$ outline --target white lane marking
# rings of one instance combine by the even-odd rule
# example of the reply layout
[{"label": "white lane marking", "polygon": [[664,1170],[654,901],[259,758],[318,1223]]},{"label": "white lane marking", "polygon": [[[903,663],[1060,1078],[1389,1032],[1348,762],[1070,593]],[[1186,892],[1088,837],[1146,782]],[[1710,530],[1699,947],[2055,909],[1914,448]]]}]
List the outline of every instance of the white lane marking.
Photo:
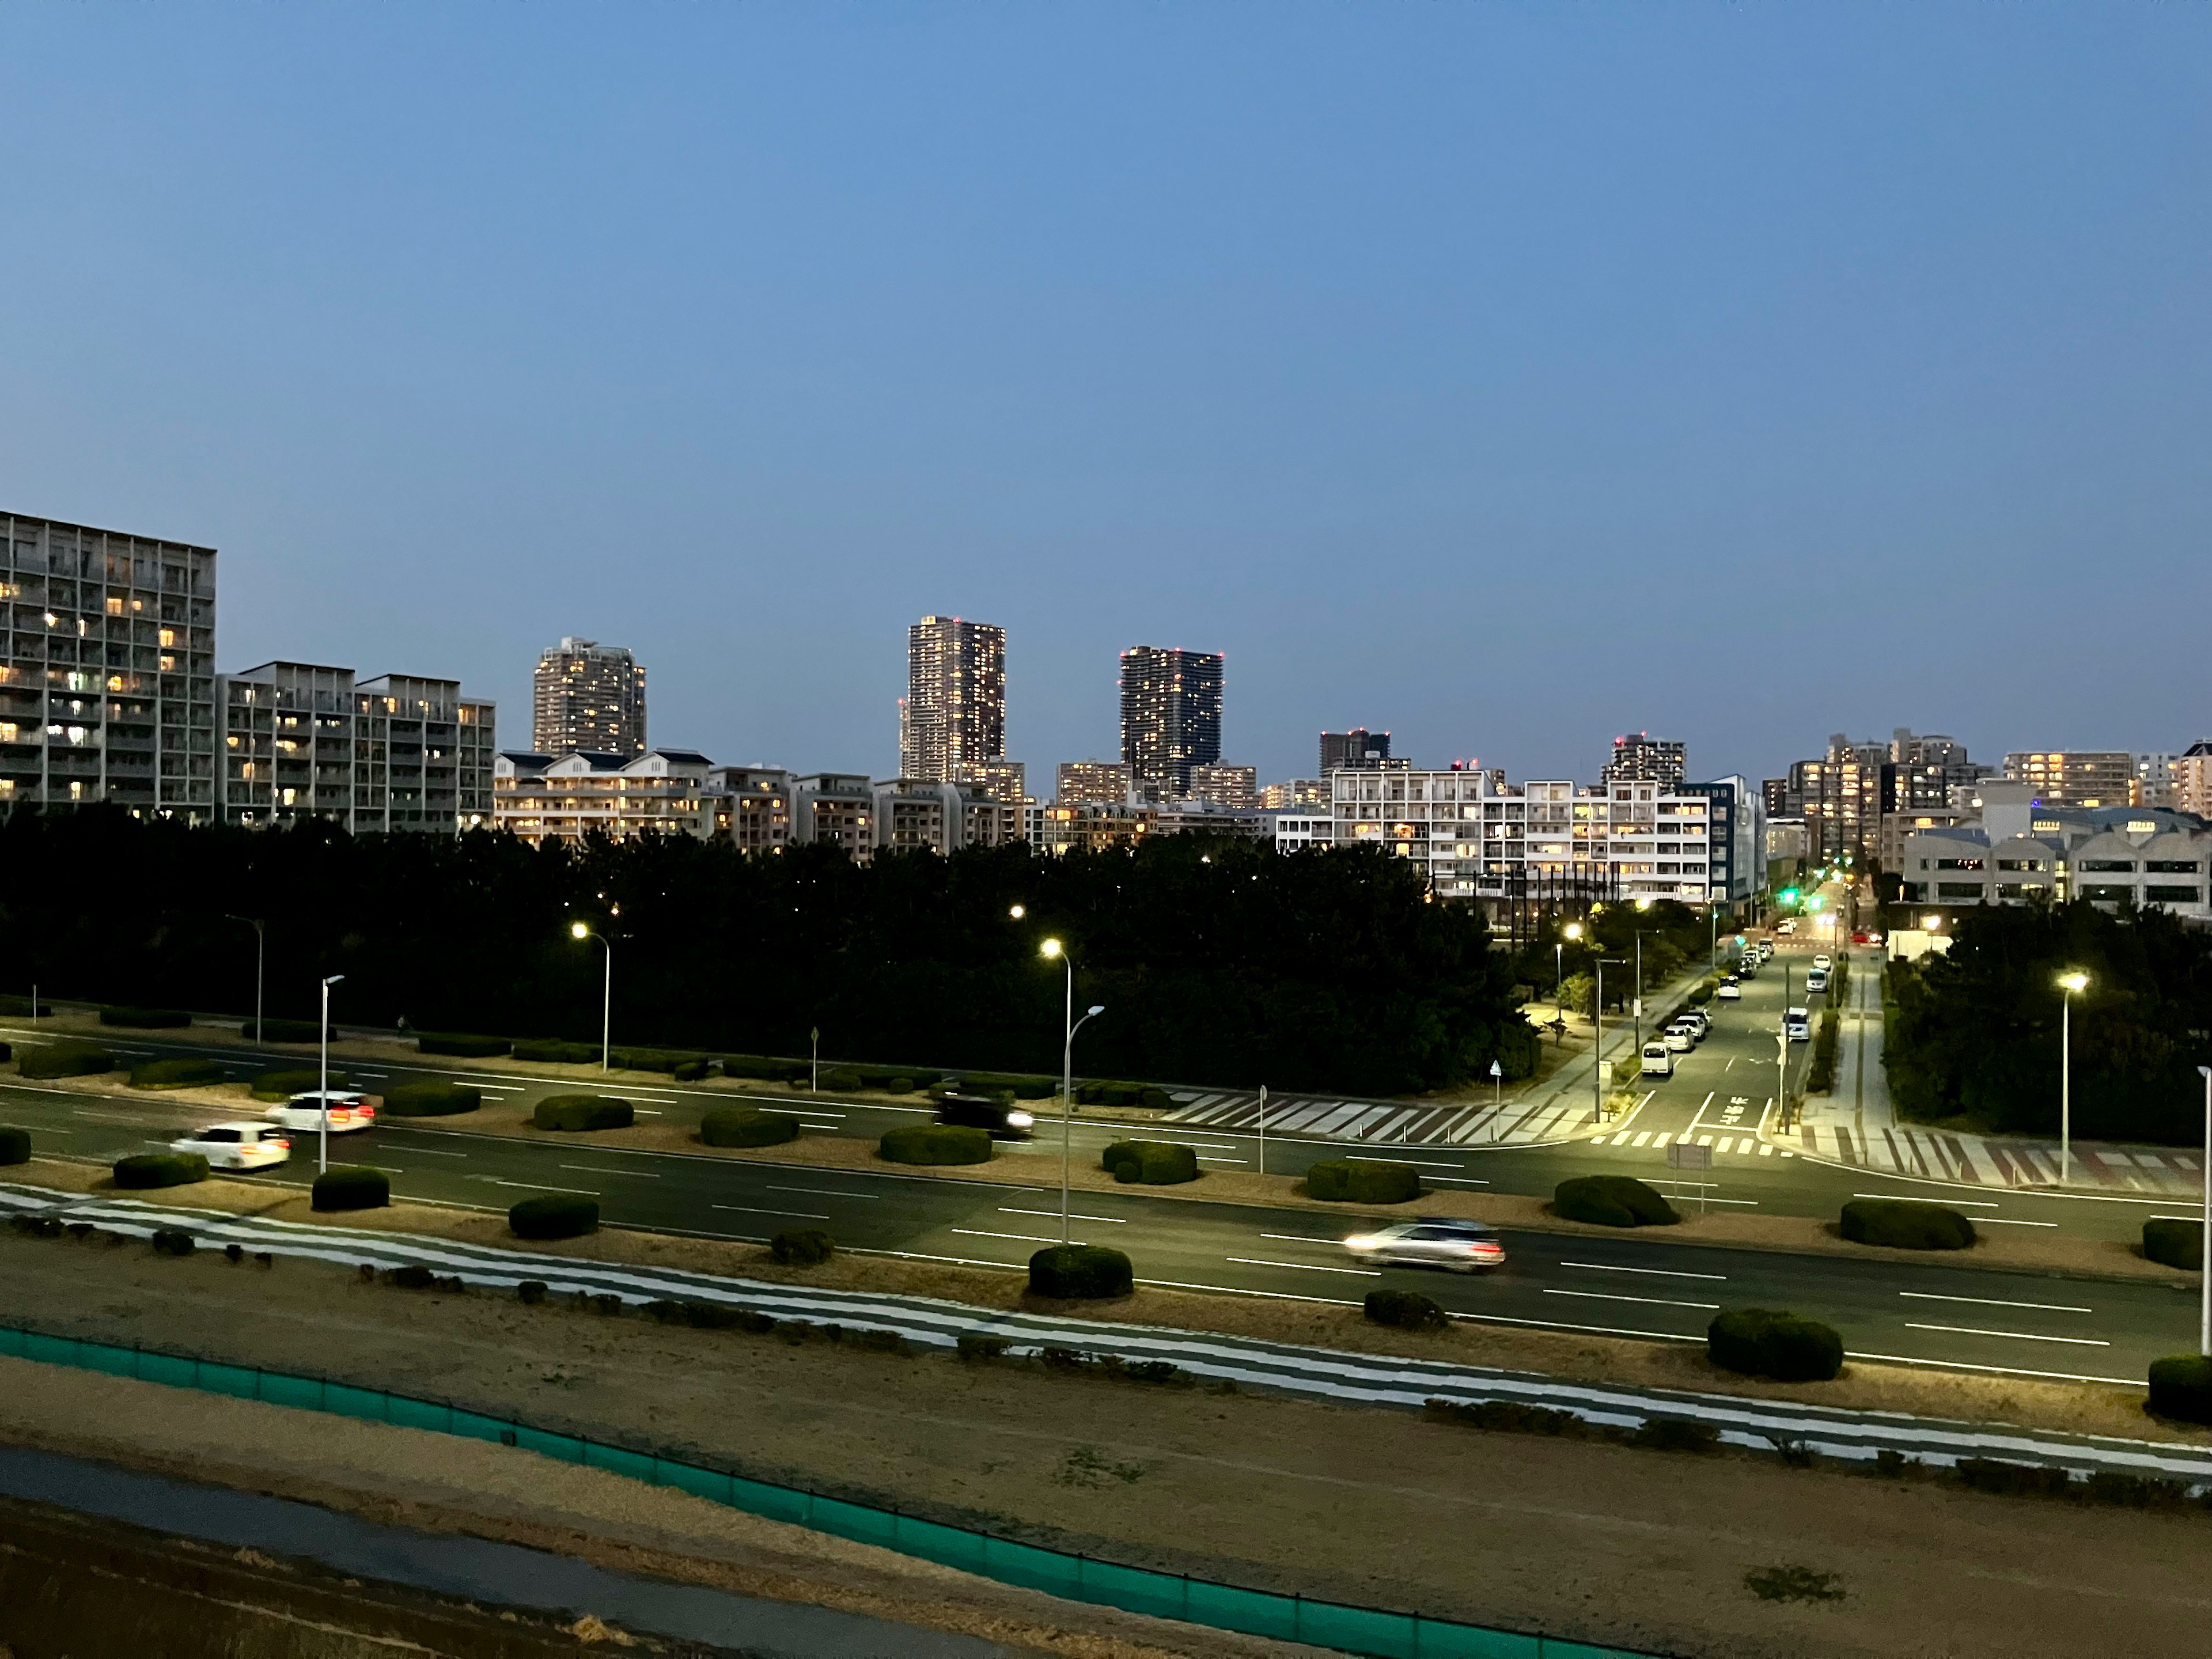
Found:
[{"label": "white lane marking", "polygon": [[716,1204],[710,1206],[718,1211],[781,1216],[793,1218],[830,1219],[826,1214],[790,1212],[779,1209],[732,1205]]},{"label": "white lane marking", "polygon": [[1907,1328],[1936,1331],[2079,1346],[2112,1346],[2111,1343],[2103,1340],[2069,1338],[1936,1324],[1925,1324],[1906,1322]]},{"label": "white lane marking", "polygon": [[2055,1228],[2060,1224],[2057,1223],[1993,1217],[1984,1217],[1974,1218],[1982,1224],[2014,1224]]},{"label": "white lane marking", "polygon": [[1195,1160],[1200,1163],[1231,1164],[1242,1165],[1248,1164],[1249,1160],[1213,1157],[1200,1157]]},{"label": "white lane marking", "polygon": [[1371,1155],[1346,1154],[1346,1161],[1365,1161],[1405,1163],[1425,1167],[1464,1169],[1466,1165],[1455,1162],[1444,1162],[1401,1158],[1385,1158]]},{"label": "white lane marking", "polygon": [[[1059,1238],[1014,1234],[981,1230],[953,1228],[949,1230],[955,1234],[1055,1245],[1064,1242]],[[1072,1243],[1082,1243],[1086,1241],[1069,1240]]]},{"label": "white lane marking", "polygon": [[2119,1378],[2083,1374],[2057,1373],[2033,1370],[1853,1351],[1847,1351],[1847,1358],[1982,1373],[2017,1376],[2054,1380],[2112,1384],[2140,1392],[2145,1385],[2142,1378]]},{"label": "white lane marking", "polygon": [[1468,1184],[1487,1185],[1491,1183],[1486,1179],[1462,1177],[1446,1177],[1430,1176],[1423,1178],[1431,1182],[1440,1182],[1454,1184]]},{"label": "white lane marking", "polygon": [[1642,1132],[1636,1135],[1631,1145],[1636,1148],[1642,1148],[1647,1146],[1651,1139],[1651,1132]]},{"label": "white lane marking", "polygon": [[1311,1242],[1335,1245],[1342,1243],[1341,1238],[1296,1235],[1279,1235],[1269,1233],[1263,1233],[1258,1236],[1263,1238],[1287,1242]]},{"label": "white lane marking", "polygon": [[1675,1277],[1703,1280],[1724,1281],[1728,1276],[1717,1274],[1674,1270],[1668,1270],[1563,1261],[1559,1264],[1563,1267],[1590,1270],[1634,1273],[1643,1275]]},{"label": "white lane marking", "polygon": [[469,1176],[464,1179],[509,1188],[600,1197],[596,1189],[580,1189],[505,1180],[488,1176]]},{"label": "white lane marking", "polygon": [[456,1158],[465,1159],[471,1155],[465,1152],[453,1152],[412,1146],[407,1149],[410,1155],[424,1155],[441,1156]]},{"label": "white lane marking", "polygon": [[885,1194],[856,1193],[842,1189],[821,1189],[775,1186],[770,1185],[765,1190],[816,1195],[828,1195],[878,1200],[884,1198]]},{"label": "white lane marking", "polygon": [[629,1178],[659,1179],[663,1178],[659,1174],[632,1170],[599,1170],[593,1166],[581,1166],[563,1164],[557,1167],[576,1172],[618,1174]]},{"label": "white lane marking", "polygon": [[[1052,1218],[1060,1215],[1060,1212],[1018,1208],[1012,1206],[999,1206],[1001,1212]],[[1114,1224],[1126,1224],[1127,1218],[1076,1214],[1072,1214],[1072,1218],[1108,1223]]]},{"label": "white lane marking", "polygon": [[2090,1307],[2065,1304],[2048,1304],[1922,1292],[1901,1291],[1898,1294],[1904,1298],[1930,1300],[2086,1314],[2094,1312]]},{"label": "white lane marking", "polygon": [[1447,1310],[1449,1317],[1476,1322],[1504,1323],[1533,1328],[1573,1331],[1582,1333],[1627,1336],[1705,1345],[1708,1340],[1706,1336],[1617,1328],[1597,1327],[1561,1322],[1542,1321],[1486,1313],[1465,1313]]},{"label": "white lane marking", "polygon": [[1379,1271],[1277,1261],[1231,1256],[1224,1259],[1237,1263],[1304,1271],[1319,1271],[1347,1275],[1375,1277],[1382,1276]]},{"label": "white lane marking", "polygon": [[1939,1200],[1904,1194],[1855,1193],[1851,1196],[1855,1199],[1885,1200],[1911,1203],[1935,1203],[1948,1207],[1954,1206],[1994,1208],[2001,1206],[1995,1202],[1948,1199]]},{"label": "white lane marking", "polygon": [[1670,1306],[1705,1310],[1718,1311],[1720,1305],[1662,1298],[1650,1298],[1612,1293],[1589,1292],[1547,1287],[1542,1293],[1590,1299],[1600,1299],[1651,1305]]}]

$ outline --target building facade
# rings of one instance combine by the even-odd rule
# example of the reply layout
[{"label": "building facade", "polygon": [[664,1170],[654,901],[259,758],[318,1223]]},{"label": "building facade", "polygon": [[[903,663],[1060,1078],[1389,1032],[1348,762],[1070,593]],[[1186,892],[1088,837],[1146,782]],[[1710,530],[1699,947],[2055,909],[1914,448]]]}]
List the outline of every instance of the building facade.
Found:
[{"label": "building facade", "polygon": [[1229,810],[1243,811],[1256,811],[1260,805],[1255,768],[1215,763],[1194,766],[1190,770],[1188,799]]},{"label": "building facade", "polygon": [[1608,783],[1645,781],[1672,787],[1681,785],[1686,776],[1686,746],[1682,742],[1651,738],[1648,732],[1636,732],[1613,738],[1612,757],[1601,769],[1601,782]]},{"label": "building facade", "polygon": [[791,842],[791,775],[782,768],[716,766],[708,772],[708,788],[722,799],[729,839],[740,849],[749,852],[781,852]]},{"label": "building facade", "polygon": [[2003,773],[2005,779],[2027,785],[2040,800],[2049,805],[2093,807],[2125,806],[2136,804],[2135,756],[2130,751],[2014,751],[2004,757]]},{"label": "building facade", "polygon": [[1121,805],[1127,804],[1132,792],[1132,769],[1124,763],[1091,760],[1060,763],[1056,770],[1055,804],[1066,806]]},{"label": "building facade", "polygon": [[1133,845],[1151,833],[1157,810],[1147,806],[1134,806],[1124,801],[1109,804],[1056,804],[1039,808],[1030,839],[1037,851],[1057,856],[1073,851],[1099,851],[1111,847]]},{"label": "building facade", "polygon": [[1901,899],[1936,910],[1968,906],[2085,900],[2108,908],[2160,907],[2195,921],[2212,920],[2207,883],[2212,877],[2212,826],[2193,814],[2162,808],[2055,806],[2036,799],[2021,814],[1991,810],[1978,823],[1917,832],[1905,839]]},{"label": "building facade", "polygon": [[1018,805],[1027,796],[1025,763],[1002,759],[964,762],[956,764],[948,775],[948,781],[979,786],[994,799],[1010,805]]},{"label": "building facade", "polygon": [[791,841],[796,844],[827,843],[842,847],[854,861],[865,863],[872,858],[877,844],[874,784],[866,775],[822,773],[793,777],[791,787]]},{"label": "building facade", "polygon": [[1358,726],[1343,732],[1322,732],[1319,737],[1319,770],[1322,777],[1337,769],[1409,769],[1410,762],[1401,759],[1393,761],[1389,732],[1376,733]]},{"label": "building facade", "polygon": [[218,721],[214,665],[216,592],[215,549],[22,515],[0,515],[0,810],[109,802],[134,811],[211,823],[219,813]]},{"label": "building facade", "polygon": [[628,650],[568,636],[542,656],[535,670],[533,687],[533,752],[558,757],[573,751],[632,757],[647,750],[646,672]]},{"label": "building facade", "polygon": [[2172,804],[2173,808],[2212,820],[2212,738],[2194,743],[2172,763]]},{"label": "building facade", "polygon": [[1322,779],[1297,779],[1264,786],[1260,792],[1260,802],[1263,810],[1278,811],[1311,807],[1327,810],[1331,799],[1328,785]]},{"label": "building facade", "polygon": [[1190,768],[1220,760],[1224,696],[1224,659],[1222,654],[1139,646],[1121,654],[1120,676],[1122,759],[1136,787],[1179,799],[1188,793]]},{"label": "building facade", "polygon": [[928,615],[909,628],[909,689],[900,708],[901,775],[916,781],[951,781],[963,764],[1000,761],[1004,757],[1006,715],[1006,632],[1000,626]]},{"label": "building facade", "polygon": [[725,799],[709,787],[712,763],[696,751],[665,749],[635,757],[574,750],[558,757],[518,751],[500,753],[494,767],[494,815],[496,826],[534,844],[554,839],[577,841],[593,832],[617,841],[649,834],[685,834],[708,839],[720,831],[720,803]]}]

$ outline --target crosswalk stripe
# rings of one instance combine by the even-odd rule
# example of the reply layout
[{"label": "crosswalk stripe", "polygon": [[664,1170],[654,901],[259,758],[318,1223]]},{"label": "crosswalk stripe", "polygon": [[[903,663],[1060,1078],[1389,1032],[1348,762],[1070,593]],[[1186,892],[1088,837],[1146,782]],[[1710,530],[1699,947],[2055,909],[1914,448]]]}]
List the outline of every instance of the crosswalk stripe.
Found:
[{"label": "crosswalk stripe", "polygon": [[1646,1146],[1651,1139],[1651,1132],[1647,1131],[1638,1133],[1631,1144],[1633,1147],[1641,1148]]},{"label": "crosswalk stripe", "polygon": [[1770,1157],[1773,1155],[1775,1149],[1771,1144],[1763,1143],[1759,1146],[1758,1155],[1761,1157]]}]

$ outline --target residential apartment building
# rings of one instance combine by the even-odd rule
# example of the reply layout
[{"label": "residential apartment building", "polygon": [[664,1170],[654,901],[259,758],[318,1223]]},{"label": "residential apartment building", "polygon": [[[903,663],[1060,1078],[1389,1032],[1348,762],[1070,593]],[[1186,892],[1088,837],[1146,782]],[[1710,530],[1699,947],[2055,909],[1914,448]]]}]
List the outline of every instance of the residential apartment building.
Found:
[{"label": "residential apartment building", "polygon": [[1140,646],[1121,653],[1120,671],[1122,759],[1135,786],[1177,799],[1188,794],[1190,769],[1220,760],[1224,692],[1224,657],[1217,653]]},{"label": "residential apartment building", "polygon": [[633,757],[647,751],[646,672],[629,650],[568,636],[542,656],[535,670],[533,690],[533,751],[558,757],[574,751]]},{"label": "residential apartment building", "polygon": [[1156,809],[1121,802],[1108,804],[1075,804],[1062,802],[1039,808],[1030,838],[1037,851],[1058,856],[1075,850],[1100,851],[1111,847],[1132,845],[1152,832]]},{"label": "residential apartment building", "polygon": [[1015,837],[1020,823],[1019,810],[997,800],[980,785],[903,778],[879,782],[874,786],[876,850],[924,850],[946,854],[965,847],[999,845]]},{"label": "residential apartment building", "polygon": [[727,816],[727,835],[734,845],[746,852],[781,852],[791,841],[792,776],[787,769],[764,767],[716,766],[708,773],[708,788],[723,799],[721,811]]},{"label": "residential apartment building", "polygon": [[713,764],[703,754],[684,750],[654,750],[636,757],[576,750],[558,757],[514,750],[498,754],[494,766],[494,817],[496,826],[534,844],[550,839],[577,840],[594,832],[617,841],[648,834],[686,834],[709,839],[722,830],[721,804],[726,799],[709,786]]},{"label": "residential apartment building", "polygon": [[2173,806],[2178,766],[2182,757],[2179,753],[2137,751],[2134,754],[2135,788],[2130,804],[2148,806]]},{"label": "residential apartment building", "polygon": [[1917,832],[1905,841],[1901,899],[1933,908],[2081,899],[2106,907],[2164,908],[2191,920],[2212,920],[2207,883],[2212,872],[2212,824],[2192,814],[2162,808],[2056,806],[2035,799],[2023,806],[1994,802],[1978,823]]},{"label": "residential apartment building", "polygon": [[1334,819],[1326,807],[1317,811],[1297,809],[1273,811],[1266,814],[1272,823],[1273,840],[1277,851],[1285,853],[1302,851],[1316,846],[1326,847],[1334,844]]},{"label": "residential apartment building", "polygon": [[951,781],[963,763],[1000,761],[1004,756],[1006,714],[1005,630],[1000,626],[928,615],[909,628],[909,690],[900,707],[901,775],[917,781]]},{"label": "residential apartment building", "polygon": [[1151,808],[1148,833],[1158,835],[1195,834],[1243,836],[1255,840],[1272,836],[1272,820],[1255,807],[1234,809],[1194,799]]},{"label": "residential apartment building", "polygon": [[1885,813],[1881,819],[1876,855],[1883,872],[1893,873],[1904,870],[1907,842],[1915,834],[1931,830],[1947,830],[1978,823],[1980,814],[1977,808],[1963,805],[1923,808]]},{"label": "residential apartment building", "polygon": [[1255,811],[1260,805],[1255,768],[1216,763],[1195,766],[1190,769],[1188,799],[1232,811]]},{"label": "residential apartment building", "polygon": [[2212,739],[2204,739],[2193,744],[2173,762],[2172,807],[2212,820]]},{"label": "residential apartment building", "polygon": [[2003,775],[2008,780],[2026,784],[2046,805],[2093,807],[2124,806],[2137,803],[2135,757],[2130,751],[2014,751],[2004,757]]},{"label": "residential apartment building", "polygon": [[1055,803],[1063,806],[1121,805],[1127,804],[1132,792],[1132,769],[1124,763],[1091,760],[1060,763],[1056,772]]},{"label": "residential apartment building", "polygon": [[135,812],[212,822],[219,812],[218,722],[214,665],[216,590],[215,549],[24,515],[0,515],[0,811],[107,801]]},{"label": "residential apartment building", "polygon": [[878,845],[875,787],[866,775],[823,773],[793,777],[791,786],[792,843],[829,843],[841,846],[855,862],[868,862]]},{"label": "residential apartment building", "polygon": [[1910,728],[1899,727],[1888,743],[1851,740],[1840,732],[1832,736],[1822,757],[1793,763],[1786,778],[1766,780],[1762,788],[1767,818],[1802,819],[1807,828],[1808,857],[1831,860],[1849,851],[1863,859],[1881,857],[1884,818],[1891,814],[1942,814],[1960,791],[1990,775],[1993,769],[1970,761],[1965,745],[1943,734],[1915,734]]},{"label": "residential apartment building", "polygon": [[964,761],[955,764],[947,775],[949,781],[979,786],[994,799],[1009,805],[1018,805],[1027,796],[1024,763],[1000,759],[985,761]]},{"label": "residential apartment building", "polygon": [[222,726],[220,814],[230,824],[270,826],[319,817],[354,833],[447,832],[493,825],[495,820],[495,705],[465,696],[458,681],[395,674],[358,682],[352,669],[274,660],[217,679]]},{"label": "residential apartment building", "polygon": [[1601,770],[1601,783],[1645,781],[1672,787],[1680,785],[1686,775],[1686,747],[1682,742],[1652,738],[1647,732],[1620,736],[1613,739],[1612,757]]},{"label": "residential apartment building", "polygon": [[1337,769],[1410,769],[1410,762],[1402,758],[1393,760],[1389,732],[1376,733],[1358,726],[1343,732],[1322,732],[1319,737],[1319,771],[1322,777]]},{"label": "residential apartment building", "polygon": [[1278,811],[1310,807],[1328,809],[1331,798],[1328,785],[1322,779],[1300,779],[1270,784],[1262,787],[1260,793],[1260,803],[1263,810]]}]

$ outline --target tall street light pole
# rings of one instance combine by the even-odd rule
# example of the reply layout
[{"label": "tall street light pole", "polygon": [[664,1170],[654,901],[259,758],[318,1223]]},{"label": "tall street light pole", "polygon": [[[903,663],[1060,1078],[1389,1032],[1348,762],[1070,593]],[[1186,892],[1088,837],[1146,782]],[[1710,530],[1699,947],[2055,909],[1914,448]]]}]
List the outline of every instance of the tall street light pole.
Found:
[{"label": "tall street light pole", "polygon": [[2200,1307],[2200,1356],[2212,1358],[2212,1066],[2200,1066],[2198,1069],[2205,1082],[2205,1156],[2201,1168],[2203,1182]]},{"label": "tall street light pole", "polygon": [[2062,1147],[2060,1185],[2064,1186],[2070,1183],[2070,1012],[2074,997],[2087,987],[2089,976],[2077,970],[2060,976],[2057,982],[2064,993],[2062,1018]]},{"label": "tall street light pole", "polygon": [[1581,923],[1569,922],[1562,930],[1564,939],[1555,941],[1555,1049],[1563,1043],[1565,1025],[1563,999],[1563,958],[1564,941],[1578,939],[1583,931]]},{"label": "tall street light pole", "polygon": [[256,1043],[263,1042],[264,969],[265,957],[264,921],[226,913],[227,919],[238,921],[252,927],[255,930],[257,939],[257,962],[254,1039]]},{"label": "tall street light pole", "polygon": [[329,1009],[331,988],[345,977],[341,975],[325,977],[321,982],[321,1017],[319,1024],[320,1061],[318,1097],[319,1110],[319,1173],[326,1171],[329,1121],[328,1043],[329,1040]]},{"label": "tall street light pole", "polygon": [[1061,1243],[1070,1243],[1070,1158],[1072,1109],[1072,1048],[1073,1036],[1081,1025],[1103,1012],[1103,1005],[1091,1006],[1080,1021],[1073,1017],[1073,960],[1057,939],[1047,939],[1041,946],[1041,954],[1048,958],[1060,958],[1066,965],[1062,1108],[1063,1132]]},{"label": "tall street light pole", "polygon": [[580,921],[571,924],[571,936],[580,941],[587,938],[598,939],[605,953],[603,1000],[602,1072],[605,1074],[611,1068],[611,945],[608,939]]},{"label": "tall street light pole", "polygon": [[1602,969],[1605,965],[1626,965],[1626,959],[1612,959],[1601,957],[1595,960],[1595,980],[1593,1000],[1593,1019],[1595,1036],[1593,1071],[1594,1109],[1593,1122],[1603,1121],[1603,1079],[1604,1063],[1602,1023]]}]

